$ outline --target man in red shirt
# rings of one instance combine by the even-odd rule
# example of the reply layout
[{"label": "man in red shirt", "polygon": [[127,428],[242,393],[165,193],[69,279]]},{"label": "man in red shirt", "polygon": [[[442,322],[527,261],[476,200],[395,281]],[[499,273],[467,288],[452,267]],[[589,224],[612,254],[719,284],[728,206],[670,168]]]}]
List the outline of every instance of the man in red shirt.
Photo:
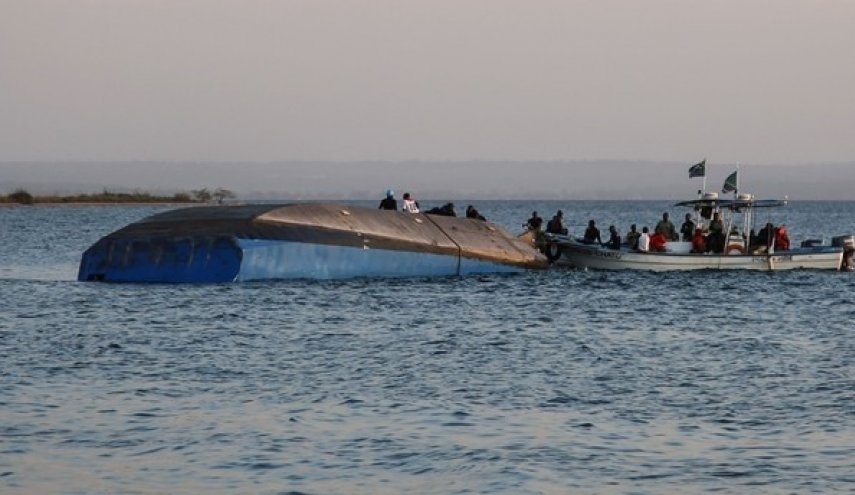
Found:
[{"label": "man in red shirt", "polygon": [[698,228],[694,231],[692,239],[692,253],[704,253],[706,250],[706,241],[702,229]]},{"label": "man in red shirt", "polygon": [[664,234],[661,229],[656,231],[650,239],[650,252],[665,252],[665,247],[667,240],[666,236]]},{"label": "man in red shirt", "polygon": [[783,223],[776,231],[775,236],[775,249],[781,251],[788,251],[790,248],[790,241],[786,227]]}]

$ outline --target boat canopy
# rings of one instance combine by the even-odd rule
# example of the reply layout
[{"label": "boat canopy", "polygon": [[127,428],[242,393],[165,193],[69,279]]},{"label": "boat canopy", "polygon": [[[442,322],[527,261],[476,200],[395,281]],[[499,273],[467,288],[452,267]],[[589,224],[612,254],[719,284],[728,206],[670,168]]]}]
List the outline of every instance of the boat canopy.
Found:
[{"label": "boat canopy", "polygon": [[698,208],[730,209],[736,211],[745,208],[757,208],[778,207],[787,205],[787,201],[773,199],[759,200],[751,198],[745,199],[729,199],[707,198],[700,198],[676,203],[675,206],[680,206]]}]

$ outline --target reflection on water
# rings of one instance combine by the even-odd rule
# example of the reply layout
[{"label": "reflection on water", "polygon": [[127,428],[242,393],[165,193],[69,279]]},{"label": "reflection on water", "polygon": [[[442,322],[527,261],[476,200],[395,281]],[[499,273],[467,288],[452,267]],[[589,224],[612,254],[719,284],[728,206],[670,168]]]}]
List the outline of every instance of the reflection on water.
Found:
[{"label": "reflection on water", "polygon": [[[0,209],[0,223],[11,238],[0,250],[0,397],[0,492],[5,493],[556,493],[797,493],[849,491],[855,482],[855,345],[851,330],[855,275],[831,272],[646,274],[568,271],[434,280],[370,280],[175,286],[108,285],[73,283],[79,253],[98,237],[157,209],[137,208]],[[478,209],[511,227],[529,216],[527,204],[480,203]],[[610,203],[590,204],[580,218],[593,215],[606,225],[626,213]],[[815,212],[793,211],[787,225],[808,223]],[[654,204],[636,216],[657,218],[662,205]],[[841,219],[833,228],[854,231]],[[54,220],[31,228],[31,221]]]}]

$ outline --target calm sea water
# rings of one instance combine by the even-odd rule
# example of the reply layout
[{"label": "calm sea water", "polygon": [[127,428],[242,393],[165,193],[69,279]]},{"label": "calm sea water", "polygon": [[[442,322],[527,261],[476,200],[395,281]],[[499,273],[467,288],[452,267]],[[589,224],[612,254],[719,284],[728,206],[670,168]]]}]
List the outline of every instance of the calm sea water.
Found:
[{"label": "calm sea water", "polygon": [[[437,493],[853,493],[855,481],[855,274],[830,272],[649,274],[568,271],[432,280],[357,280],[338,282],[276,282],[217,285],[110,285],[74,282],[80,253],[98,238],[163,207],[130,207],[0,208],[0,493],[295,493],[314,494]],[[677,219],[683,212],[662,202],[479,202],[474,204],[489,218],[515,231],[535,208],[545,216],[562,207],[575,226],[596,218],[601,226],[652,225],[666,209]],[[855,232],[855,203],[796,203],[775,213],[774,222],[787,222],[794,241]]]}]

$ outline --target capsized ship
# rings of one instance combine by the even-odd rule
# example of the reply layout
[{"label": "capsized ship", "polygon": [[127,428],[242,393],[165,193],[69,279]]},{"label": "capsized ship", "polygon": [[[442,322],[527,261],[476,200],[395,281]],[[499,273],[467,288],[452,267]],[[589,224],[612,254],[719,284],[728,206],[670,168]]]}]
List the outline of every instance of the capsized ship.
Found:
[{"label": "capsized ship", "polygon": [[80,281],[171,283],[211,283],[274,279],[338,279],[358,277],[423,277],[515,272],[548,268],[548,260],[530,245],[491,223],[473,219],[398,212],[332,204],[255,205],[190,207],[160,213],[131,224],[100,239],[83,254],[78,275]]}]

